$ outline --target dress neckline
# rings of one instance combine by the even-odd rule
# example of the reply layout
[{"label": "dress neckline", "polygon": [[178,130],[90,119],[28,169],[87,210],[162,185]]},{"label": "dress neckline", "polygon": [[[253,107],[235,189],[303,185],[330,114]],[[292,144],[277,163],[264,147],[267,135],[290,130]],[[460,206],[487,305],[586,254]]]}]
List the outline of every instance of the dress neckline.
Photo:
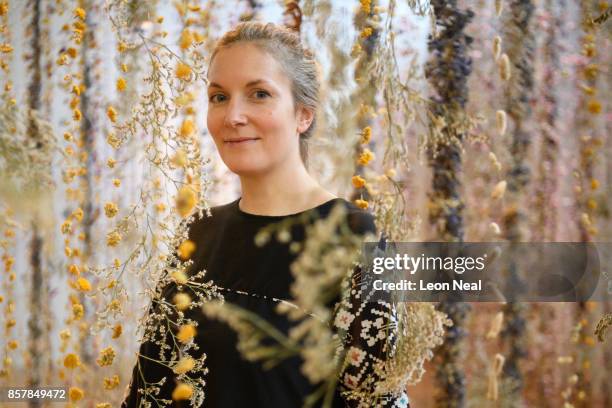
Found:
[{"label": "dress neckline", "polygon": [[313,210],[320,210],[330,208],[334,203],[344,200],[339,197],[333,198],[323,203],[311,208],[295,213],[283,215],[266,215],[254,214],[243,211],[239,206],[239,203],[242,197],[240,197],[233,202],[232,201],[232,206],[235,210],[238,213],[242,216],[247,218],[267,220],[271,220],[275,219],[277,220],[289,217],[297,216]]}]

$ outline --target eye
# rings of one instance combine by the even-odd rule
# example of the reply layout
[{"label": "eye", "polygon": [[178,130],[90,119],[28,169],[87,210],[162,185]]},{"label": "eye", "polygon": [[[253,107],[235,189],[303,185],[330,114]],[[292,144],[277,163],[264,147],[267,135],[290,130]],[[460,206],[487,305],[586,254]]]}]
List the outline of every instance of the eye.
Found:
[{"label": "eye", "polygon": [[254,95],[256,99],[264,99],[270,96],[271,96],[270,93],[264,90],[257,90],[252,94]]},{"label": "eye", "polygon": [[222,94],[216,93],[218,94],[214,94],[209,97],[209,102],[215,104],[215,103],[219,103],[224,101],[225,96]]}]

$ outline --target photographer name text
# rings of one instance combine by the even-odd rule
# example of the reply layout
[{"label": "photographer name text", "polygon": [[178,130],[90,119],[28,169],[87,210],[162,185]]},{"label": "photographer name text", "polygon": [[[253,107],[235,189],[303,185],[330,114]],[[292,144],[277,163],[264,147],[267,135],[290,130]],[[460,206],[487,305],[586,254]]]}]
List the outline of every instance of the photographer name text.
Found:
[{"label": "photographer name text", "polygon": [[482,281],[478,280],[473,282],[468,282],[461,280],[454,280],[451,282],[428,282],[421,280],[416,281],[402,280],[395,282],[385,282],[381,279],[373,281],[373,286],[374,290],[391,291],[448,291],[452,290],[469,291],[482,291]]}]

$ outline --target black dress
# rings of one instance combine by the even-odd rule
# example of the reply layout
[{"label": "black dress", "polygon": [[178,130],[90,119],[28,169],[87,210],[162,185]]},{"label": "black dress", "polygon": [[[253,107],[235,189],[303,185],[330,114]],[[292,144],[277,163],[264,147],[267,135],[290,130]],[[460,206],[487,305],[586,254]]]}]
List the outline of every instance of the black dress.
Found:
[{"label": "black dress", "polygon": [[[189,239],[194,242],[196,248],[191,258],[194,262],[189,271],[207,270],[203,281],[211,281],[220,288],[225,300],[256,313],[285,333],[291,326],[286,317],[276,313],[277,299],[291,299],[289,287],[293,281],[290,266],[298,255],[289,251],[289,244],[278,242],[274,236],[262,247],[255,245],[255,237],[258,231],[267,225],[305,214],[312,214],[314,219],[327,217],[334,205],[343,205],[347,210],[348,225],[355,234],[376,233],[373,216],[343,199],[335,198],[305,212],[284,216],[268,216],[245,213],[238,207],[239,199],[225,205],[211,208],[212,216],[194,220],[189,227]],[[260,363],[244,360],[236,348],[237,334],[223,322],[207,318],[198,308],[188,312],[197,323],[197,333],[194,341],[199,349],[192,354],[197,357],[206,352],[205,365],[209,370],[205,377],[205,400],[201,406],[213,408],[264,407],[301,407],[305,397],[315,391],[318,385],[312,385],[300,370],[302,359],[296,356],[288,358],[271,369],[265,370]],[[151,407],[159,406],[155,400],[138,392],[144,386],[143,378],[149,385],[167,377],[156,398],[172,399],[176,376],[171,369],[148,358],[158,358],[160,346],[147,341],[141,344],[137,363],[122,407],[140,407],[143,401],[152,402]],[[367,377],[367,357],[369,352],[376,353],[376,346],[370,347],[371,342],[362,341],[359,347],[366,357],[355,364],[354,371],[341,380],[334,396],[333,407],[364,406],[355,401],[346,402],[340,393],[344,386]],[[379,406],[392,407],[407,407],[407,396],[403,394],[386,400]],[[297,224],[291,228],[291,241],[303,242],[305,238],[305,226]],[[163,290],[162,298],[169,302],[176,293],[176,286],[170,285]],[[173,401],[171,407],[189,406],[187,401]],[[364,335],[369,339],[375,339],[377,334],[364,330]],[[150,310],[154,309],[155,301]]]}]

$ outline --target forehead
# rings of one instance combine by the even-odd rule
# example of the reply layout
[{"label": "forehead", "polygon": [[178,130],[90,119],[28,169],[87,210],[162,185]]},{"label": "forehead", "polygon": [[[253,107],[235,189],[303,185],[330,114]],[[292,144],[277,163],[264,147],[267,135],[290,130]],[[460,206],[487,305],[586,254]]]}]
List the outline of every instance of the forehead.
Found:
[{"label": "forehead", "polygon": [[237,86],[244,85],[255,80],[265,80],[279,86],[288,86],[290,81],[279,62],[261,48],[251,43],[238,43],[222,49],[216,54],[208,70],[208,81],[217,83],[224,87],[229,86]]}]

